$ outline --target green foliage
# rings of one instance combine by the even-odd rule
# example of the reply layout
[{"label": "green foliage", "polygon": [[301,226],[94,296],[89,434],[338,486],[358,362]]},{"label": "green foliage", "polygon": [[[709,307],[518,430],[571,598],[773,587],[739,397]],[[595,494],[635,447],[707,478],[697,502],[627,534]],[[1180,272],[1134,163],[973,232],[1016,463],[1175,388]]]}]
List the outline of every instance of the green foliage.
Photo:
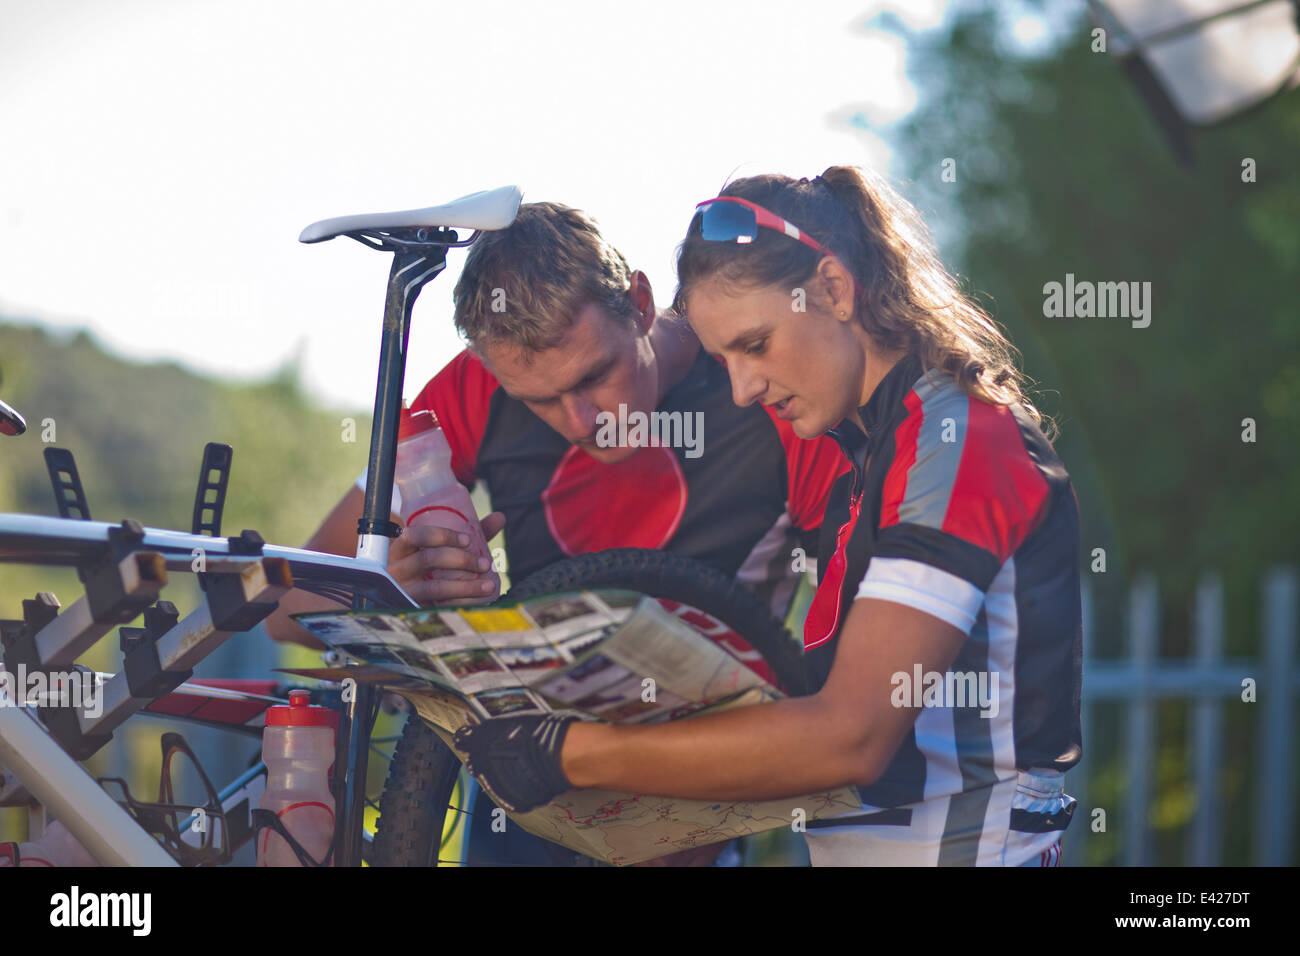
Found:
[{"label": "green foliage", "polygon": [[[1091,52],[1086,20],[1052,53],[1031,59],[1008,51],[997,13],[986,10],[960,15],[947,41],[918,51],[914,73],[925,92],[921,105],[895,131],[913,181],[912,192],[930,220],[962,233],[944,249],[1023,350],[1026,370],[1049,392],[1045,404],[1063,426],[1058,449],[1075,479],[1082,504],[1082,548],[1106,547],[1112,580],[1145,570],[1158,574],[1168,603],[1183,605],[1199,573],[1214,568],[1227,573],[1230,592],[1250,608],[1265,566],[1297,559],[1300,528],[1300,321],[1292,299],[1300,281],[1300,199],[1294,157],[1300,149],[1300,94],[1287,95],[1225,126],[1198,133],[1195,169],[1179,169],[1151,117],[1112,56]],[[1068,272],[1078,280],[1151,282],[1151,326],[1134,329],[1126,318],[1044,318],[1044,284],[1064,281]],[[956,159],[957,182],[940,181],[943,158]],[[1242,163],[1248,157],[1257,163],[1257,182],[1242,182]],[[1242,442],[1244,418],[1256,420],[1257,442]]]},{"label": "green foliage", "polygon": [[[0,325],[0,395],[28,418],[28,433],[0,445],[0,510],[36,514],[56,514],[42,451],[54,444],[75,454],[93,518],[113,522],[129,516],[153,527],[189,530],[203,447],[210,440],[232,445],[233,459],[222,529],[228,535],[252,527],[270,542],[297,546],[306,540],[366,465],[369,414],[323,411],[306,397],[291,370],[263,383],[229,384],[202,377],[171,363],[143,365],[106,354],[85,331],[68,338],[32,326]],[[0,616],[19,616],[21,598],[36,589],[76,593],[72,573],[0,566]],[[355,419],[355,441],[345,441],[342,420]],[[52,428],[54,442],[42,440]]]}]

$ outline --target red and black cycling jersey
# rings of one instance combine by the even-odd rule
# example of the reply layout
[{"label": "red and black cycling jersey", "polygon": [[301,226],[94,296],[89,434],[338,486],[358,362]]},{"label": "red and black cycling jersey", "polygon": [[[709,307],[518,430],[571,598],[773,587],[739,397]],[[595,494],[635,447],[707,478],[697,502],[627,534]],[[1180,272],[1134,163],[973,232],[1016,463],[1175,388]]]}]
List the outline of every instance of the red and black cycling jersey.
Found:
[{"label": "red and black cycling jersey", "polygon": [[700,350],[688,373],[666,393],[656,412],[702,413],[702,442],[696,458],[686,448],[644,447],[620,463],[601,464],[553,430],[522,403],[510,397],[472,352],[463,351],[422,388],[411,409],[432,409],[449,440],[454,474],[467,486],[483,480],[494,508],[506,514],[505,542],[510,574],[514,581],[565,557],[619,546],[664,549],[696,558],[748,584],[783,617],[804,563],[793,560],[796,546],[812,553],[830,485],[848,466],[829,437],[806,443],[762,406],[736,407],[725,367]]},{"label": "red and black cycling jersey", "polygon": [[[833,488],[821,532],[821,583],[805,623],[805,646],[812,690],[824,685],[846,619],[856,598],[873,598],[908,605],[947,622],[967,635],[954,663],[922,701],[908,692],[899,706],[920,706],[918,717],[881,778],[862,788],[863,812],[809,824],[808,839],[814,862],[844,862],[865,855],[878,863],[1018,865],[1045,850],[1069,821],[1074,801],[1062,792],[1060,776],[1081,759],[1080,700],[1082,642],[1077,501],[1068,474],[1043,432],[1020,406],[996,406],[964,393],[947,373],[924,370],[918,357],[908,355],[893,367],[858,413],[867,433],[846,420],[831,431],[853,468]],[[896,677],[896,689],[925,681],[925,675]],[[968,699],[980,687],[984,700]]]}]

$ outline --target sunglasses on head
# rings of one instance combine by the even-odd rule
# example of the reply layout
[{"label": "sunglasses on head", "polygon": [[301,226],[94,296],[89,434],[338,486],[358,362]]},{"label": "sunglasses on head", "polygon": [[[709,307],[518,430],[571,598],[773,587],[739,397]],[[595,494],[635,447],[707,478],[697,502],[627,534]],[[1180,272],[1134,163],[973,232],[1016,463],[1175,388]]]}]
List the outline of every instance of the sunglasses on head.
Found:
[{"label": "sunglasses on head", "polygon": [[737,197],[720,196],[697,204],[697,214],[701,219],[701,234],[703,239],[710,241],[748,243],[756,240],[759,228],[766,228],[782,233],[803,243],[824,255],[832,254],[826,248],[789,221],[754,203]]},{"label": "sunglasses on head", "polygon": [[[701,220],[701,237],[708,241],[748,243],[756,240],[759,228],[767,228],[779,232],[804,244],[826,256],[836,257],[832,252],[786,219],[750,201],[736,197],[720,196],[697,204],[697,215]],[[855,294],[858,285],[857,280],[852,278]]]}]

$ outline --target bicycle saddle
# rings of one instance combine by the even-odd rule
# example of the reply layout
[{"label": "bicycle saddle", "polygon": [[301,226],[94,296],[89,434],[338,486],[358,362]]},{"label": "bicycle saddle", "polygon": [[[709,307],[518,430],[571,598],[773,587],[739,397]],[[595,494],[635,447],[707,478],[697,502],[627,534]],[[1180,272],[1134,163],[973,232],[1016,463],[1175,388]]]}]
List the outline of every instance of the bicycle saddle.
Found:
[{"label": "bicycle saddle", "polygon": [[356,232],[375,232],[388,233],[398,230],[441,227],[480,230],[497,230],[506,228],[514,221],[522,196],[520,189],[514,185],[473,193],[442,205],[406,211],[345,216],[321,220],[306,227],[299,236],[300,243],[313,243]]}]

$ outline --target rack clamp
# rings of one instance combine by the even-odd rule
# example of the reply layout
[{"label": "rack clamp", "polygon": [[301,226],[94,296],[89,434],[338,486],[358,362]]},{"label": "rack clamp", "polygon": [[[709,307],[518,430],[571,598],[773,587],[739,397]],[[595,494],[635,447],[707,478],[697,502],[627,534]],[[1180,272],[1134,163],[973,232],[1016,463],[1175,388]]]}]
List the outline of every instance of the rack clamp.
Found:
[{"label": "rack clamp", "polygon": [[[42,705],[37,708],[38,715],[50,734],[68,754],[78,761],[88,759],[112,739],[112,733],[84,734],[76,707],[71,703]],[[82,680],[97,680],[95,672],[80,665],[72,665],[72,669],[80,673]]]},{"label": "rack clamp", "polygon": [[[276,610],[279,601],[251,602],[247,600],[241,575],[228,573],[200,572],[195,575],[206,595],[213,625],[216,630],[236,633],[250,630]],[[256,530],[244,529],[239,536],[227,538],[229,555],[238,556],[262,556],[265,541]]]},{"label": "rack clamp", "polygon": [[[58,686],[62,689],[64,676],[53,674],[40,659],[35,639],[40,630],[57,617],[59,602],[51,592],[39,592],[34,599],[26,599],[22,602],[24,617],[21,621],[0,621],[0,635],[3,639],[6,668],[15,671],[21,666],[29,677],[37,673],[46,675],[47,692]],[[96,752],[111,739],[111,734],[86,735],[82,733],[79,717],[72,703],[59,704],[46,702],[37,702],[37,714],[50,734],[74,759],[84,760]],[[71,669],[77,671],[79,680],[96,681],[93,670],[71,664]],[[26,687],[20,691],[21,703],[25,703]]]},{"label": "rack clamp", "polygon": [[[77,569],[78,576],[83,583],[92,619],[100,623],[125,624],[137,617],[155,599],[150,595],[133,596],[125,594],[118,564],[132,553],[143,552],[142,545],[145,533],[141,524],[133,519],[123,519],[119,526],[108,529],[108,540],[99,559],[91,564]],[[138,555],[140,575],[145,579],[166,582],[165,559],[159,554],[145,552]]]},{"label": "rack clamp", "polygon": [[193,669],[180,671],[164,670],[158,657],[157,640],[178,624],[180,614],[171,601],[161,600],[144,611],[144,627],[120,627],[119,632],[120,648],[123,654],[123,669],[126,675],[129,693],[132,698],[153,700],[169,693],[193,675]]},{"label": "rack clamp", "polygon": [[230,555],[257,556],[263,553],[265,541],[257,531],[245,528],[238,537],[227,537],[229,551]]},{"label": "rack clamp", "polygon": [[20,665],[30,672],[43,671],[43,663],[40,659],[36,643],[36,635],[57,616],[61,604],[52,592],[39,592],[34,598],[22,600],[23,616],[22,620],[0,620],[0,643],[4,650],[4,666],[12,673]]}]

